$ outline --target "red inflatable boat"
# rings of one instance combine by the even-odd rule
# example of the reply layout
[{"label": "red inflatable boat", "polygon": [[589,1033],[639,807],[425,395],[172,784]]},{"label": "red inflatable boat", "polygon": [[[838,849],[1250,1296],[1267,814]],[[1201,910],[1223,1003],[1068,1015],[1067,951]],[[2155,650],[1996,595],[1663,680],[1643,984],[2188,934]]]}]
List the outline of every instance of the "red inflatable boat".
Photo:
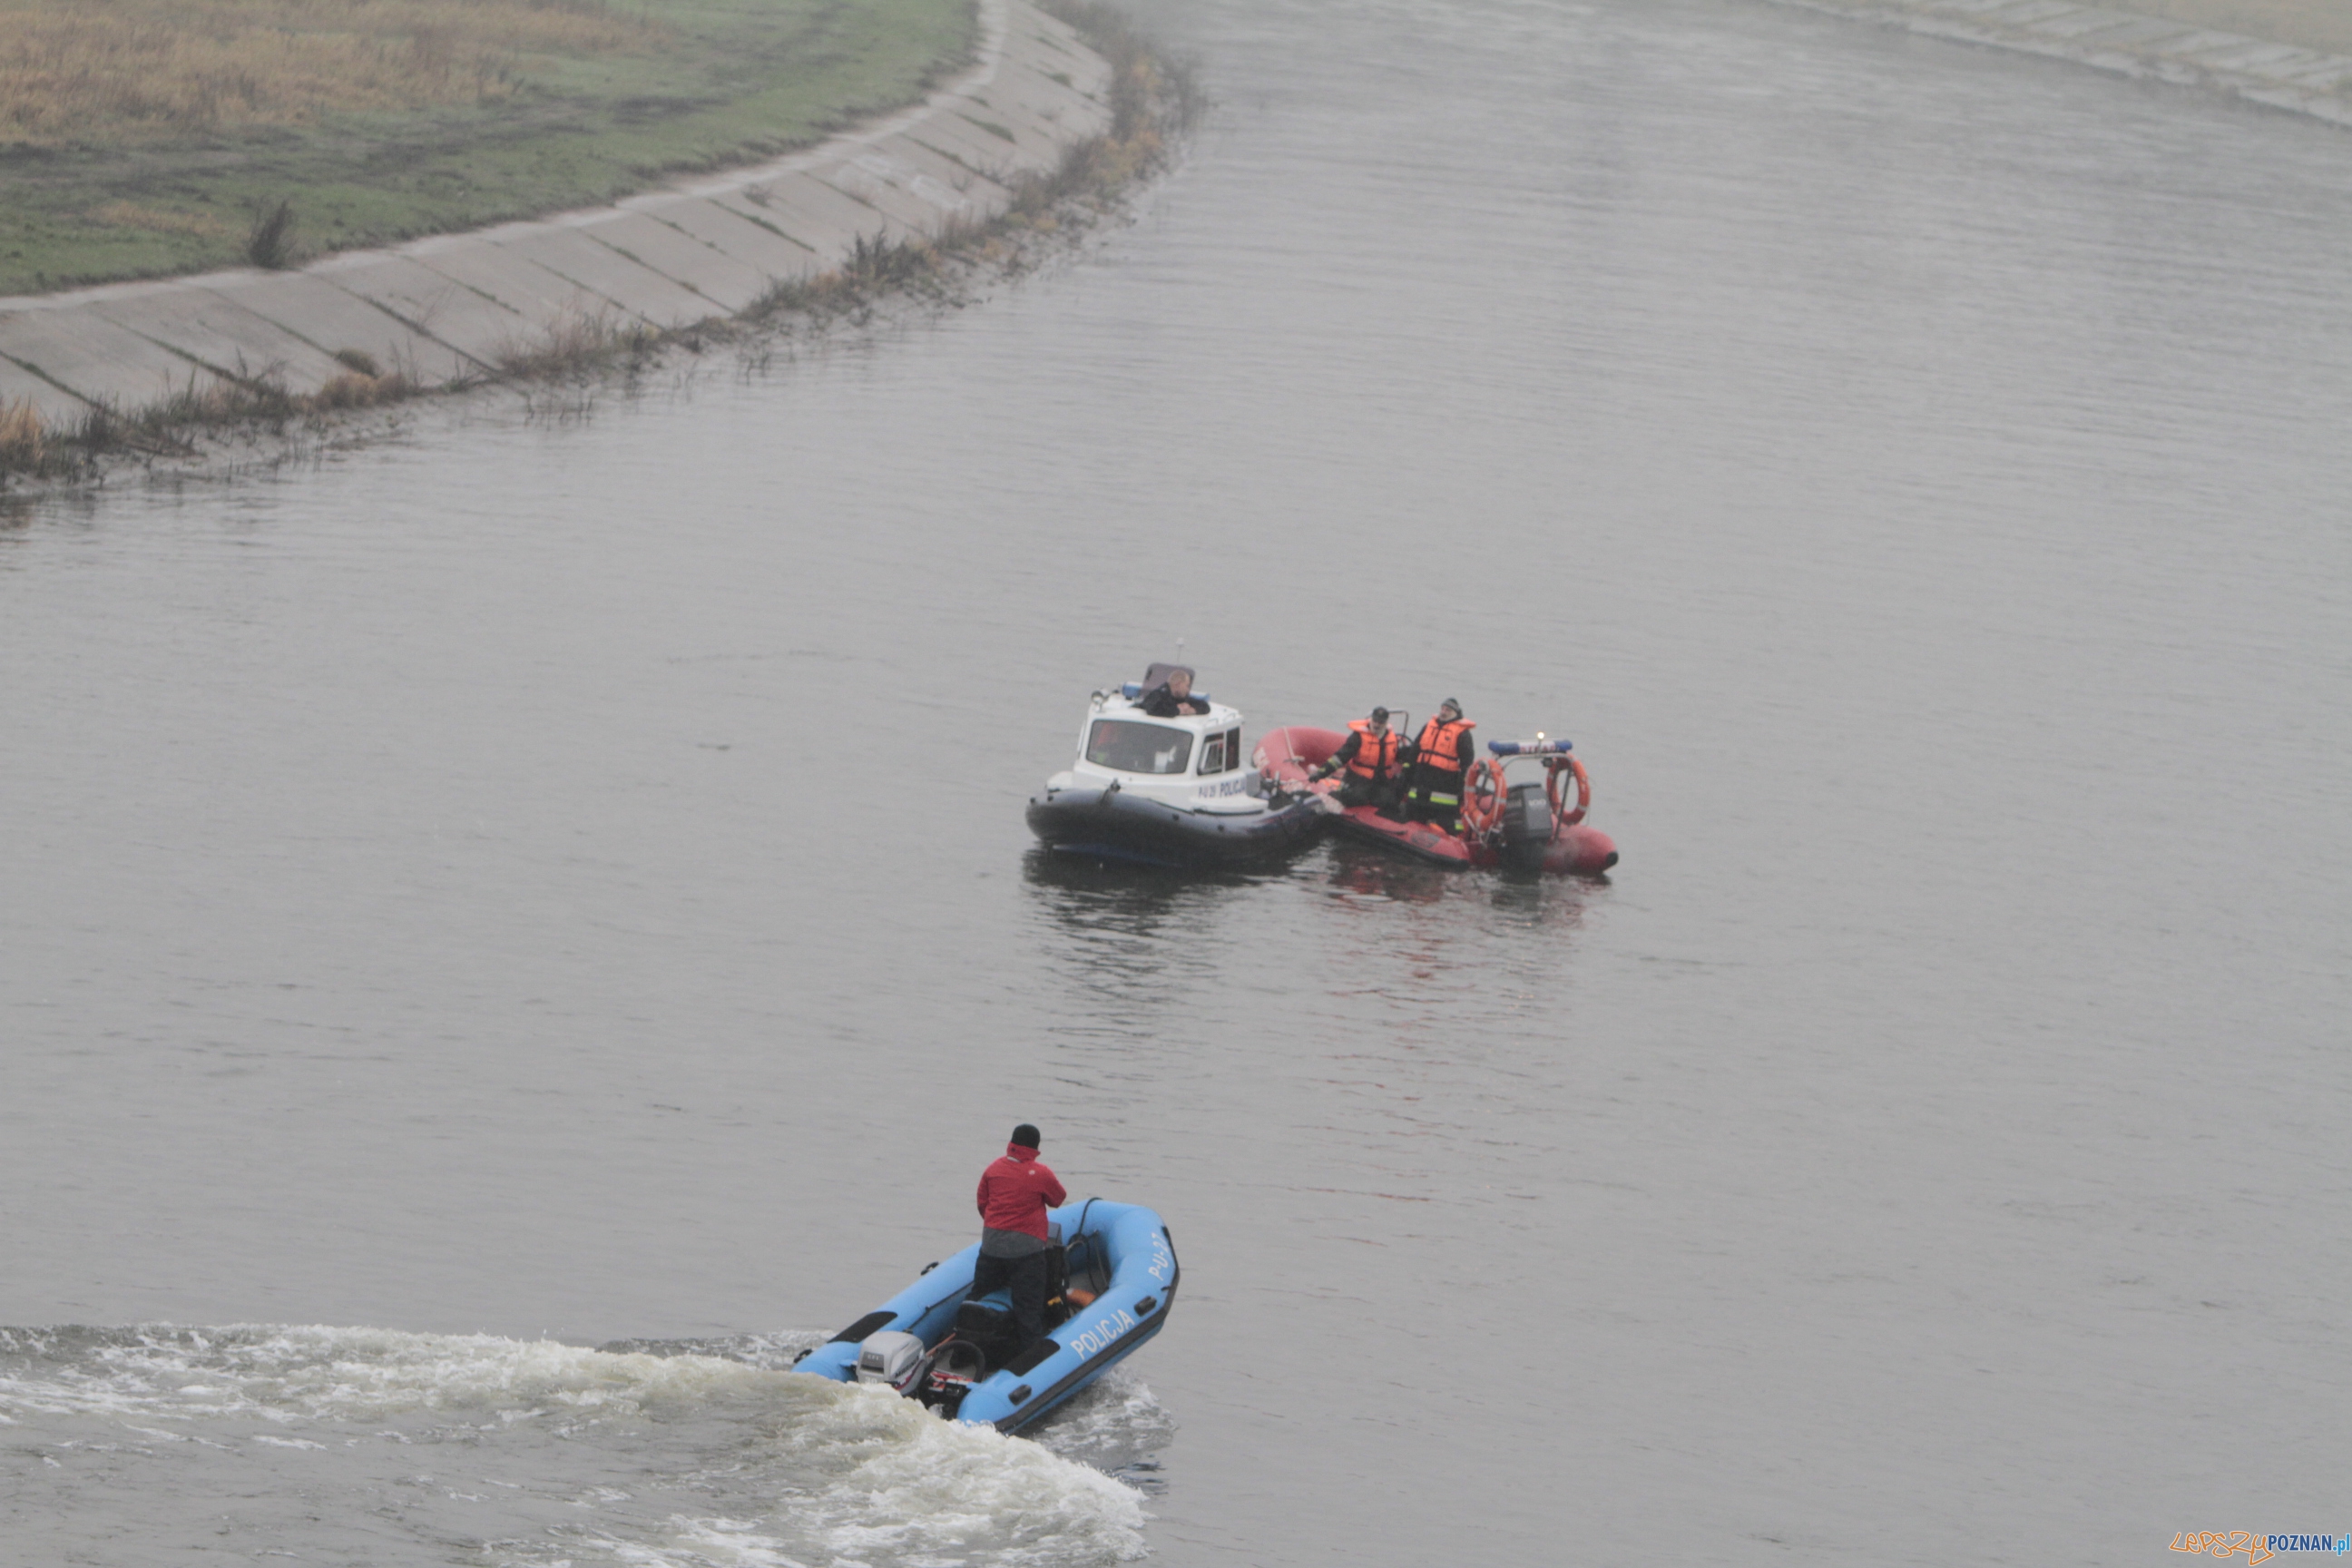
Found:
[{"label": "red inflatable boat", "polygon": [[[1310,774],[1347,740],[1345,731],[1294,725],[1271,731],[1259,742],[1251,759],[1272,784],[1290,793],[1325,796],[1338,831],[1432,863],[1454,867],[1504,868],[1597,877],[1617,864],[1620,857],[1612,838],[1583,823],[1591,801],[1589,777],[1564,741],[1488,742],[1489,755],[1473,766],[1465,787],[1463,834],[1447,833],[1428,823],[1403,823],[1370,805],[1340,807],[1335,799],[1338,779],[1315,781]],[[1520,761],[1540,764],[1542,779],[1514,783],[1506,776],[1508,765]]]}]

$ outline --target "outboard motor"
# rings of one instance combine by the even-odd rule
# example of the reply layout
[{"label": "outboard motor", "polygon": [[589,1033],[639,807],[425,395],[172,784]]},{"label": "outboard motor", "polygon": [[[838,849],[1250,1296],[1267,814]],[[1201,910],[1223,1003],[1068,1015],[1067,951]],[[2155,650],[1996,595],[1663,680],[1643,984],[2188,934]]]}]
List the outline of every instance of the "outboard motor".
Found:
[{"label": "outboard motor", "polygon": [[1502,850],[1506,863],[1517,868],[1541,869],[1554,833],[1553,812],[1543,784],[1528,783],[1510,786],[1501,819]]},{"label": "outboard motor", "polygon": [[862,1342],[856,1365],[857,1382],[886,1385],[953,1418],[971,1385],[985,1377],[991,1369],[981,1346],[951,1335],[934,1350],[927,1352],[920,1339],[910,1332],[883,1330]]},{"label": "outboard motor", "polygon": [[901,1331],[881,1331],[862,1341],[856,1364],[856,1380],[862,1384],[885,1384],[903,1394],[911,1393],[926,1366],[926,1349],[919,1336]]}]

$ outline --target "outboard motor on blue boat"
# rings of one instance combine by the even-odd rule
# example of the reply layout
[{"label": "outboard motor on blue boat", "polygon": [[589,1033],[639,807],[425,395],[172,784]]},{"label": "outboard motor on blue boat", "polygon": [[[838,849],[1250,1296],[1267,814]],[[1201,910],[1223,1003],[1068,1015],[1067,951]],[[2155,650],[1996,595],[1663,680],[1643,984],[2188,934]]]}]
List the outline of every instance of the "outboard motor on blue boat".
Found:
[{"label": "outboard motor on blue boat", "polygon": [[888,1388],[952,1420],[1018,1432],[1056,1409],[1161,1331],[1176,1299],[1180,1274],[1166,1222],[1143,1206],[1090,1198],[1049,1214],[1045,1334],[1024,1343],[1001,1288],[973,1298],[981,1250],[977,1244],[923,1269],[904,1291],[830,1339],[802,1352],[793,1364],[797,1373]]},{"label": "outboard motor on blue boat", "polygon": [[882,1331],[869,1336],[860,1344],[856,1364],[856,1382],[884,1384],[953,1419],[969,1387],[990,1371],[982,1346],[955,1334],[928,1352],[919,1335],[900,1331]]},{"label": "outboard motor on blue boat", "polygon": [[863,1340],[856,1365],[856,1381],[863,1384],[886,1384],[902,1394],[910,1394],[929,1358],[922,1340],[915,1334],[898,1331],[881,1331]]},{"label": "outboard motor on blue boat", "polygon": [[[867,1335],[860,1343],[855,1365],[856,1382],[885,1384],[953,1418],[971,1385],[1016,1361],[1026,1348],[1013,1312],[989,1300],[969,1298],[957,1304],[951,1331],[928,1352],[919,1335],[887,1329]],[[1048,1330],[1066,1321],[1076,1305],[1069,1293],[1062,1225],[1050,1222],[1046,1249],[1045,1318]]]}]

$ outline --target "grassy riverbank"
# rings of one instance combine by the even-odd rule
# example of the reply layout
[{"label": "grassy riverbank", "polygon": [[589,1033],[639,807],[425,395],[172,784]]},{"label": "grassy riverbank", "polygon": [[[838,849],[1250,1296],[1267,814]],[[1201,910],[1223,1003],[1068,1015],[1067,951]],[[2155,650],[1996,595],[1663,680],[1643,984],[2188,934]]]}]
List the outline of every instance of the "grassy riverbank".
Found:
[{"label": "grassy riverbank", "polygon": [[0,0],[0,295],[302,257],[613,200],[673,172],[742,163],[809,142],[859,118],[915,100],[970,52],[977,21],[969,0]]},{"label": "grassy riverbank", "polygon": [[[656,365],[733,349],[755,370],[797,336],[869,321],[877,309],[933,309],[975,299],[988,284],[1068,247],[1072,237],[1118,211],[1137,184],[1166,165],[1204,103],[1191,68],[1157,52],[1123,14],[1097,0],[1043,0],[1043,8],[1074,26],[1111,66],[1108,131],[1066,148],[1057,166],[1013,184],[1012,207],[995,219],[910,245],[861,240],[841,268],[814,279],[779,285],[735,320],[710,320],[667,333],[599,315],[567,318],[538,341],[520,343],[484,380],[521,384],[532,405],[567,408],[593,400],[599,383],[633,377]],[[347,350],[336,355],[348,369],[313,393],[293,393],[274,373],[190,383],[183,391],[140,407],[96,406],[67,427],[46,426],[29,404],[0,402],[0,490],[15,480],[59,487],[99,482],[125,468],[150,464],[174,474],[268,465],[323,442],[363,438],[370,426],[352,423],[356,411],[402,404],[424,391],[394,368]]]}]

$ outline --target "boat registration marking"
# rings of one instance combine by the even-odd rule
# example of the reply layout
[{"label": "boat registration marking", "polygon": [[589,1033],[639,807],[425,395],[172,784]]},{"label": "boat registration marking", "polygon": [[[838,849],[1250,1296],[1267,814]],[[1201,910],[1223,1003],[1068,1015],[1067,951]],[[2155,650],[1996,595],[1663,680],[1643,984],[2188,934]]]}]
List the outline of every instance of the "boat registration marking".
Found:
[{"label": "boat registration marking", "polygon": [[1111,1318],[1073,1337],[1067,1347],[1091,1358],[1135,1326],[1137,1321],[1125,1309],[1114,1309]]}]

